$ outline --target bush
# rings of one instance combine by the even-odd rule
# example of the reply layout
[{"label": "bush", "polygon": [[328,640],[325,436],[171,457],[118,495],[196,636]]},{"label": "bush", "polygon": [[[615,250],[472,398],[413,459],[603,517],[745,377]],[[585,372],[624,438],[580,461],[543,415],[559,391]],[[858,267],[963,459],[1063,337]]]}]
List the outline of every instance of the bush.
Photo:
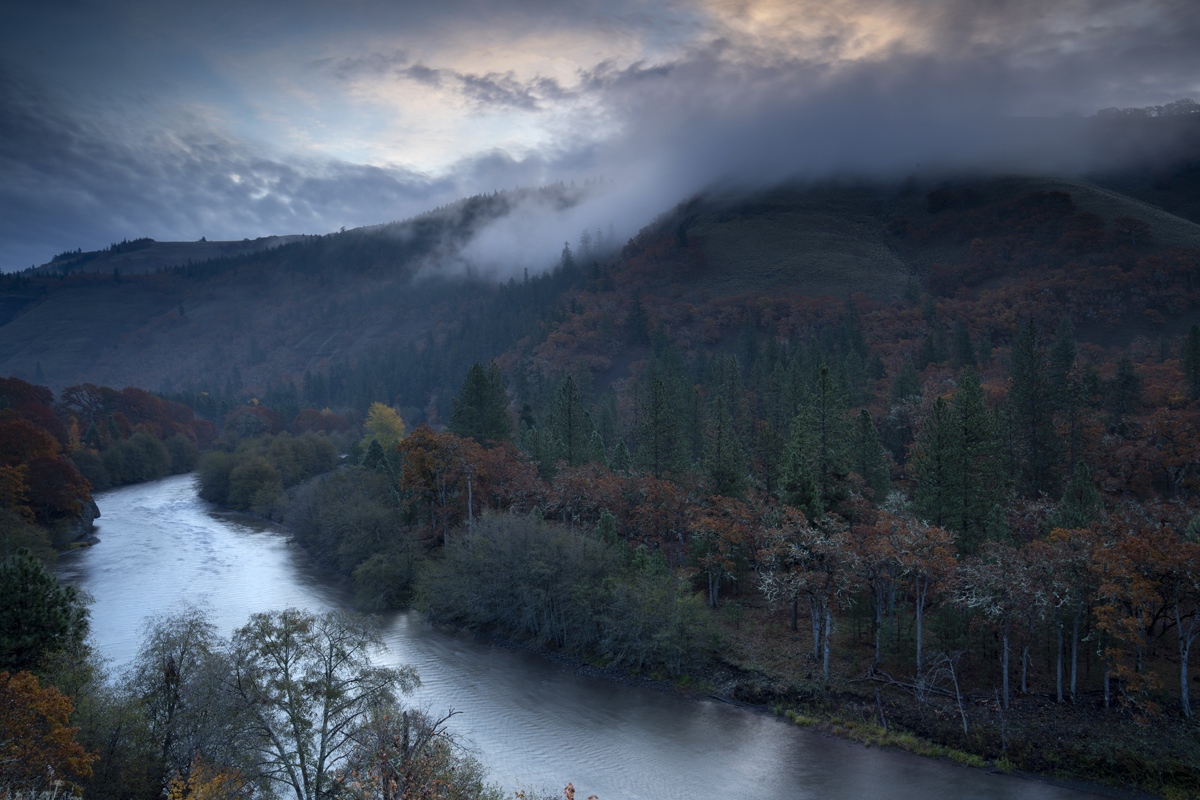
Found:
[{"label": "bush", "polygon": [[181,474],[195,470],[199,459],[199,448],[190,438],[182,434],[178,433],[166,439],[165,444],[170,456],[170,470],[172,474]]},{"label": "bush", "polygon": [[612,545],[588,535],[529,518],[505,515],[489,517],[477,524],[473,540],[453,539],[443,562],[422,582],[421,596],[433,619],[525,636],[573,651],[602,655],[607,661],[637,670],[663,670],[676,677],[702,658],[715,643],[715,632],[701,600],[690,592],[685,582],[662,573],[652,559],[641,559],[624,543]]},{"label": "bush", "polygon": [[235,443],[229,440],[217,443],[231,449],[216,449],[203,455],[199,463],[200,496],[205,500],[240,510],[249,510],[272,517],[284,502],[284,490],[331,469],[337,464],[337,450],[327,435],[310,433],[295,437],[284,433],[277,436],[264,436]]}]

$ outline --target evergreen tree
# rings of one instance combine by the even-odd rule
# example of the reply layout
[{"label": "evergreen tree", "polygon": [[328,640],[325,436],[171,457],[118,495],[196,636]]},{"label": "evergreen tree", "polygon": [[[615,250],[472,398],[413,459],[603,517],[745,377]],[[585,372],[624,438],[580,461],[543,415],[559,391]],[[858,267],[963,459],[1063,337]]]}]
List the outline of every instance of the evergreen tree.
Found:
[{"label": "evergreen tree", "polygon": [[887,370],[882,358],[877,351],[872,353],[867,366],[867,375],[870,380],[875,381],[881,380],[887,377]]},{"label": "evergreen tree", "polygon": [[1000,458],[998,434],[994,415],[986,408],[982,387],[975,369],[969,366],[961,375],[958,389],[951,404],[955,424],[958,430],[960,450],[958,455],[961,493],[960,498],[962,542],[964,550],[971,551],[986,534],[988,523],[1001,500],[1005,482],[1003,466]]},{"label": "evergreen tree", "polygon": [[1050,351],[1048,378],[1051,387],[1055,392],[1057,405],[1061,406],[1066,399],[1065,394],[1067,383],[1067,378],[1075,363],[1077,351],[1074,333],[1069,317],[1064,315],[1061,320],[1057,329],[1054,343]]},{"label": "evergreen tree", "polygon": [[457,398],[453,400],[449,429],[459,436],[472,438],[481,445],[489,441],[505,441],[512,437],[512,424],[508,409],[508,398],[500,368],[493,360],[485,367],[479,362],[475,362],[468,370]]},{"label": "evergreen tree", "polygon": [[685,464],[684,447],[680,424],[669,400],[665,383],[660,379],[654,379],[645,402],[639,402],[639,415],[641,422],[635,429],[634,440],[637,447],[637,467],[659,477],[669,472],[679,472]]},{"label": "evergreen tree", "polygon": [[960,319],[955,323],[953,331],[953,360],[958,367],[974,366],[976,362],[976,353],[974,344],[971,338],[966,322]]},{"label": "evergreen tree", "polygon": [[372,437],[360,463],[365,469],[386,474],[391,474],[391,465],[382,446],[377,438]]},{"label": "evergreen tree", "polygon": [[593,462],[603,467],[608,468],[608,461],[603,440],[598,431],[593,430],[592,436],[587,447],[587,452],[584,460],[587,462]]},{"label": "evergreen tree", "polygon": [[759,348],[758,333],[751,314],[746,314],[740,336],[740,365],[745,379],[749,380],[753,368],[759,357]]},{"label": "evergreen tree", "polygon": [[592,439],[595,429],[590,415],[584,407],[578,386],[573,377],[568,375],[556,391],[547,415],[546,434],[553,439],[556,458],[566,461],[570,466],[577,466],[587,461],[592,453]]},{"label": "evergreen tree", "polygon": [[632,468],[632,460],[627,446],[623,438],[620,438],[614,450],[614,454],[611,463],[611,468],[614,472],[623,473],[628,473]]},{"label": "evergreen tree", "polygon": [[21,671],[36,671],[46,655],[73,646],[82,645],[88,630],[87,611],[74,586],[60,586],[54,576],[25,548],[19,548],[0,564],[0,671],[15,673]]},{"label": "evergreen tree", "polygon": [[650,344],[650,327],[648,318],[642,304],[640,290],[634,290],[632,297],[632,307],[625,321],[625,329],[631,344],[637,346],[642,346]]},{"label": "evergreen tree", "polygon": [[845,449],[849,439],[843,415],[845,411],[845,398],[832,379],[828,365],[821,364],[818,371],[818,379],[810,403],[813,413],[814,432],[817,444],[817,477],[825,501],[828,505],[833,493],[835,479],[845,474]]},{"label": "evergreen tree", "polygon": [[1083,461],[1079,460],[1075,465],[1069,482],[1059,503],[1047,520],[1047,525],[1051,528],[1084,528],[1099,520],[1102,512],[1102,503],[1100,494],[1093,484],[1091,472]]},{"label": "evergreen tree", "polygon": [[1137,373],[1134,363],[1128,353],[1124,353],[1118,360],[1114,377],[1107,385],[1105,398],[1111,426],[1120,426],[1126,417],[1136,411],[1142,400],[1143,381]]},{"label": "evergreen tree", "polygon": [[852,452],[852,467],[864,480],[874,493],[874,499],[877,504],[884,502],[890,492],[891,486],[888,467],[875,425],[868,411],[864,408],[860,412],[856,423]]},{"label": "evergreen tree", "polygon": [[962,435],[949,405],[938,396],[915,441],[909,463],[909,473],[914,483],[914,503],[917,513],[931,523],[940,527],[957,529],[961,527],[962,513],[963,480],[961,455],[962,451]]},{"label": "evergreen tree", "polygon": [[844,356],[852,352],[856,353],[861,363],[867,359],[868,351],[861,329],[857,308],[849,298],[845,304],[845,310],[838,333],[838,349]]},{"label": "evergreen tree", "polygon": [[1180,369],[1191,390],[1192,399],[1200,399],[1200,325],[1192,324],[1181,348],[1180,353]]},{"label": "evergreen tree", "polygon": [[802,510],[809,519],[818,519],[825,511],[818,477],[817,458],[817,443],[812,408],[804,405],[793,419],[790,438],[786,449],[783,482],[783,497],[787,503]]},{"label": "evergreen tree", "polygon": [[553,480],[556,470],[558,449],[557,442],[539,427],[524,429],[521,439],[520,446],[537,468],[540,477],[548,481]]},{"label": "evergreen tree", "polygon": [[619,423],[616,393],[610,388],[602,394],[596,406],[596,427],[608,449],[614,448],[619,437]]},{"label": "evergreen tree", "polygon": [[911,360],[906,359],[892,382],[890,389],[890,398],[893,405],[920,399],[921,393],[921,378]]},{"label": "evergreen tree", "polygon": [[735,434],[732,418],[729,413],[722,398],[718,396],[714,401],[712,418],[709,428],[705,466],[714,494],[726,496],[739,496],[744,489],[746,482],[746,467],[744,454]]},{"label": "evergreen tree", "polygon": [[1049,364],[1045,347],[1034,323],[1031,319],[1018,333],[1013,343],[1010,367],[1010,386],[1005,406],[1014,439],[1016,463],[1021,472],[1024,489],[1032,497],[1041,492],[1054,493],[1059,447],[1052,419],[1053,405],[1053,390],[1048,381]]},{"label": "evergreen tree", "polygon": [[779,481],[784,465],[784,450],[782,438],[770,420],[757,420],[754,424],[753,451],[756,472],[767,495],[772,495],[779,489]]}]

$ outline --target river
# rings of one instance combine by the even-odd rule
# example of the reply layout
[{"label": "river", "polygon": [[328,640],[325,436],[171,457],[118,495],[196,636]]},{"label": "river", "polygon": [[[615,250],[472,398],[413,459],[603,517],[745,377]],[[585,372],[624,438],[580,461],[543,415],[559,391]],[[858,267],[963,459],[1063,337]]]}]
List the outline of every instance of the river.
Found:
[{"label": "river", "polygon": [[[470,740],[494,779],[510,790],[518,785],[559,788],[572,781],[582,798],[595,793],[603,800],[739,800],[871,798],[1019,798],[1031,800],[1077,800],[1101,795],[960,767],[953,764],[826,737],[771,716],[712,701],[692,701],[674,695],[583,676],[524,651],[493,647],[425,624],[415,611],[384,616],[384,636],[391,659],[417,667],[423,685],[409,701],[437,711],[457,710],[451,726]],[[92,630],[97,643],[116,671],[133,658],[147,614],[175,609],[185,602],[206,604],[220,630],[227,636],[253,612],[294,606],[315,611],[349,605],[349,596],[337,581],[316,568],[279,527],[242,514],[217,510],[197,497],[191,476],[180,476],[97,494],[102,517],[96,521],[101,544],[62,556],[58,576],[93,595]]]}]

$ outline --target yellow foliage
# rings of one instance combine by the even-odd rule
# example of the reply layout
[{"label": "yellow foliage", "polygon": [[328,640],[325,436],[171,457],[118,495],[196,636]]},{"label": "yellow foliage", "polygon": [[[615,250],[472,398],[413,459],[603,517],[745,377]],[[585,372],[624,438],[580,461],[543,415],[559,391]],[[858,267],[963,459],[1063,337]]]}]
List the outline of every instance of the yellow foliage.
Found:
[{"label": "yellow foliage", "polygon": [[237,769],[227,770],[220,770],[202,761],[198,755],[193,759],[187,779],[177,774],[169,781],[167,789],[167,800],[232,800],[249,796],[253,791]]},{"label": "yellow foliage", "polygon": [[380,402],[374,402],[370,407],[368,415],[364,425],[369,434],[364,437],[364,444],[368,444],[371,438],[377,439],[386,452],[391,452],[397,442],[404,438],[405,432],[405,423],[399,414],[392,408]]}]

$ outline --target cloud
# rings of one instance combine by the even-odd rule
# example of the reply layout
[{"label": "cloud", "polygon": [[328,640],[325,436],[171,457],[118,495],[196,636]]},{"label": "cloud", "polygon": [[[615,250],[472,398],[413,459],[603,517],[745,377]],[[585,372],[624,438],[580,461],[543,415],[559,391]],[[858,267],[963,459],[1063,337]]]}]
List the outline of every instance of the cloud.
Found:
[{"label": "cloud", "polygon": [[[657,3],[387,4],[359,0],[347,14],[330,14],[320,3],[229,5],[198,13],[129,2],[117,20],[137,20],[138,48],[118,24],[98,31],[130,61],[123,70],[93,75],[72,61],[99,33],[78,21],[64,26],[37,10],[22,12],[31,50],[11,50],[24,66],[0,70],[0,240],[5,270],[41,262],[60,249],[100,247],[126,236],[238,238],[278,233],[319,232],[401,218],[461,196],[510,187],[606,176],[606,189],[571,210],[530,204],[477,239],[470,253],[496,270],[549,264],[582,227],[616,225],[622,238],[683,197],[714,184],[757,187],[790,178],[873,177],[968,170],[1080,172],[1161,149],[1161,142],[1130,142],[1116,149],[1083,121],[1062,116],[1107,107],[1157,104],[1200,93],[1200,21],[1189,0],[720,0]],[[11,28],[0,40],[15,46],[22,32]]]}]

